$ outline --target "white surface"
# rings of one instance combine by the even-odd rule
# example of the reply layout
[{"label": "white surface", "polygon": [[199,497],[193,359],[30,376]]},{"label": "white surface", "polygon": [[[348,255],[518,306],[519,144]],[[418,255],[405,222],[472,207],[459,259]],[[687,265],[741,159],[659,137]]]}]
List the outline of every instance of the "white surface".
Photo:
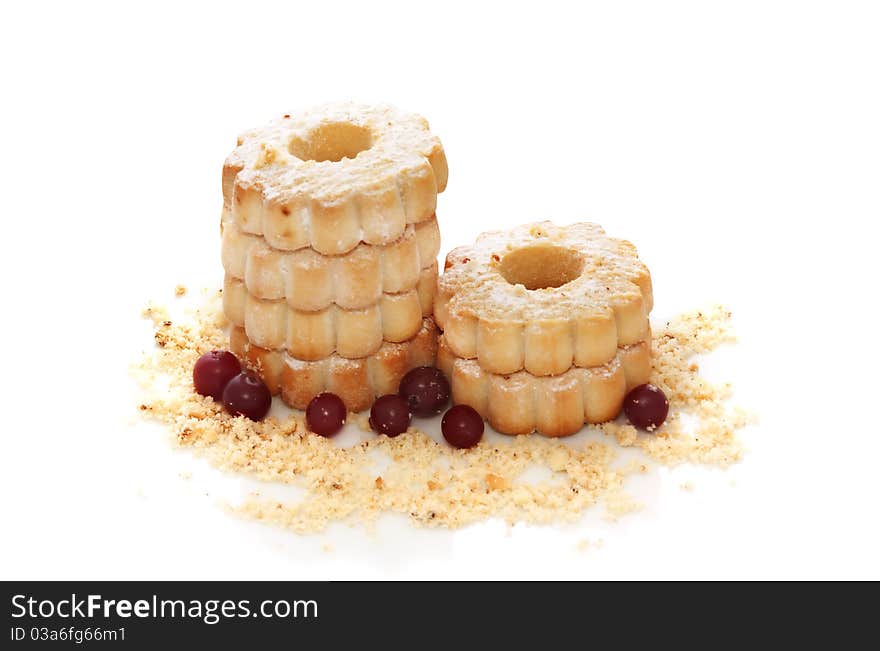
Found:
[{"label": "white surface", "polygon": [[[867,2],[609,3],[576,10],[567,3],[481,5],[287,2],[156,6],[3,5],[0,27],[3,80],[2,125],[4,342],[1,578],[424,578],[880,577],[876,468],[880,451],[877,397],[877,220],[880,215],[880,22],[876,5]],[[738,402],[761,413],[761,425],[748,433],[746,461],[726,472],[688,468],[655,472],[631,488],[646,501],[646,510],[610,526],[593,513],[577,527],[515,527],[492,522],[454,533],[418,530],[399,520],[386,521],[374,536],[342,525],[322,536],[302,537],[230,518],[214,504],[218,497],[247,490],[238,478],[219,477],[191,456],[172,452],[153,428],[133,425],[127,365],[150,344],[148,326],[137,317],[147,298],[170,301],[174,284],[220,285],[218,234],[221,165],[238,132],[298,106],[347,98],[388,102],[426,115],[448,151],[451,183],[438,204],[445,251],[484,230],[544,218],[565,222],[588,218],[635,242],[654,275],[657,319],[719,300],[732,306],[740,342],[706,361],[710,373],[735,381]],[[583,539],[604,541],[600,549],[576,550]]]}]

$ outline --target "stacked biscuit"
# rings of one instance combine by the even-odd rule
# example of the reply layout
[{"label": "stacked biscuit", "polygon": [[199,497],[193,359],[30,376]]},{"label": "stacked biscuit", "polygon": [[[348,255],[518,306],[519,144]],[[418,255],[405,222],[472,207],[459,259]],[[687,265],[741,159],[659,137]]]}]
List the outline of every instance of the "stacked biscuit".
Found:
[{"label": "stacked biscuit", "polygon": [[439,342],[438,365],[451,381],[454,402],[472,405],[499,433],[520,434],[537,431],[550,437],[576,433],[585,423],[603,422],[618,416],[626,391],[649,380],[651,369],[649,312],[652,306],[651,278],[631,243],[607,237],[601,228],[588,222],[565,227],[543,222],[481,235],[473,246],[458,247],[447,255],[445,272],[439,279],[434,315],[443,333]]},{"label": "stacked biscuit", "polygon": [[432,318],[440,237],[435,214],[437,196],[446,186],[447,168],[442,144],[429,130],[425,119],[388,108],[336,103],[280,119],[243,135],[223,166],[222,258],[225,271],[224,310],[232,324],[231,349],[261,374],[269,389],[295,408],[304,408],[315,395],[327,391],[338,394],[352,412],[369,408],[376,396],[396,391],[401,377],[412,367],[434,364],[438,336]]}]

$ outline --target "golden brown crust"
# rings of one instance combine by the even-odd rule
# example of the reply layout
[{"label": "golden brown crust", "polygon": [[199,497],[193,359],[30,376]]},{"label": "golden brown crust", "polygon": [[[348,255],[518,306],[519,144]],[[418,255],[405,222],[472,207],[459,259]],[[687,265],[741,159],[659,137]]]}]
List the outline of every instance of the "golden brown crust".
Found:
[{"label": "golden brown crust", "polygon": [[273,394],[279,394],[289,406],[303,410],[313,397],[327,390],[340,396],[350,411],[358,412],[369,408],[377,396],[396,392],[401,379],[408,370],[420,366],[434,366],[437,349],[437,329],[432,319],[424,318],[420,331],[411,339],[402,343],[385,343],[372,355],[359,359],[348,359],[335,355],[316,361],[297,360],[283,352],[270,350],[251,344],[243,328],[233,326],[230,335],[230,349],[248,366],[260,374]]},{"label": "golden brown crust", "polygon": [[432,313],[437,271],[436,264],[421,270],[417,287],[398,294],[381,294],[378,302],[363,309],[346,310],[333,304],[323,310],[307,311],[292,309],[285,300],[266,300],[253,297],[247,290],[243,281],[227,276],[224,281],[223,304],[226,317],[235,325],[246,329],[249,340],[260,347],[275,350],[286,350],[295,358],[306,360],[319,360],[334,354],[353,359],[375,354],[384,341],[396,343],[406,341],[416,334],[422,326],[422,319]]},{"label": "golden brown crust", "polygon": [[434,215],[437,194],[445,189],[448,171],[444,150],[438,138],[432,135],[424,118],[388,107],[342,103],[325,105],[282,118],[240,136],[236,148],[227,159],[223,172],[224,208],[243,232],[263,236],[269,245],[282,251],[311,247],[325,255],[338,255],[348,252],[362,242],[379,245],[390,243],[402,235],[407,224],[420,223]]},{"label": "golden brown crust", "polygon": [[602,366],[587,369],[574,367],[555,377],[537,377],[523,370],[506,376],[486,372],[475,360],[457,358],[443,335],[440,339],[436,365],[449,377],[455,404],[469,404],[484,417],[496,431],[506,434],[526,434],[535,431],[550,437],[567,436],[579,431],[585,423],[599,423],[614,419],[620,411],[625,394],[629,389],[649,381],[651,373],[651,339],[620,348],[612,361]]},{"label": "golden brown crust", "polygon": [[229,218],[223,221],[221,256],[226,275],[243,281],[249,293],[256,298],[270,300],[285,299],[291,308],[303,311],[323,310],[333,304],[345,309],[361,309],[378,303],[383,293],[400,294],[416,287],[424,270],[435,266],[440,246],[440,232],[434,216],[424,222],[407,226],[404,233],[395,241],[383,246],[360,244],[347,254],[339,256],[325,256],[309,248],[294,251],[280,251],[268,245],[263,238],[242,232]]},{"label": "golden brown crust", "polygon": [[536,376],[559,375],[572,365],[587,368],[607,363],[615,356],[618,346],[644,341],[648,331],[648,317],[653,301],[650,275],[630,242],[608,238],[599,226],[585,222],[561,228],[547,221],[482,234],[474,245],[456,248],[448,254],[435,299],[435,317],[450,347],[459,358],[476,359],[483,368],[492,373],[509,374],[523,369]]}]

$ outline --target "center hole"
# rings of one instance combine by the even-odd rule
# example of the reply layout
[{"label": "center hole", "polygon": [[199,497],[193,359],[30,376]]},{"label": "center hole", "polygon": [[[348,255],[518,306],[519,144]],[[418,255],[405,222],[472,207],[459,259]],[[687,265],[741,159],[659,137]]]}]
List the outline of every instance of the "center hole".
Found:
[{"label": "center hole", "polygon": [[511,284],[521,284],[529,290],[533,290],[559,287],[577,278],[581,273],[584,264],[582,254],[572,249],[551,245],[536,245],[515,250],[505,255],[500,264],[500,274]]},{"label": "center hole", "polygon": [[324,124],[312,130],[303,138],[295,136],[288,145],[288,149],[291,154],[302,160],[325,161],[337,162],[345,158],[355,158],[359,153],[368,149],[372,146],[372,133],[368,128],[350,123],[344,122],[337,122]]}]

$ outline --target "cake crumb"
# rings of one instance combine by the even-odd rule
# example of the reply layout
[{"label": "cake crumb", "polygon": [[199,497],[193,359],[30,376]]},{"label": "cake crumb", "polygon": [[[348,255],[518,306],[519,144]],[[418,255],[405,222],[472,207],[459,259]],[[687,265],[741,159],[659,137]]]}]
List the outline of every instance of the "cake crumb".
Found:
[{"label": "cake crumb", "polygon": [[279,153],[277,149],[265,143],[260,143],[260,151],[254,166],[257,170],[271,165],[276,162],[285,162],[278,155]]},{"label": "cake crumb", "polygon": [[[626,478],[658,465],[671,467],[685,462],[723,468],[738,461],[744,452],[737,432],[755,419],[746,411],[728,406],[732,387],[700,377],[694,358],[732,339],[729,311],[719,306],[682,315],[654,331],[652,381],[666,393],[671,405],[669,419],[653,434],[640,434],[622,418],[585,429],[564,443],[536,435],[507,438],[500,444],[487,437],[471,450],[457,450],[414,427],[396,438],[374,436],[345,449],[332,439],[310,434],[303,424],[303,413],[278,405],[272,416],[259,423],[232,417],[212,399],[193,392],[191,367],[204,351],[228,348],[227,322],[222,312],[220,292],[210,291],[191,317],[172,320],[166,308],[150,303],[142,314],[152,322],[156,344],[133,369],[142,389],[134,412],[165,424],[173,445],[193,451],[219,469],[302,489],[302,497],[281,501],[257,494],[228,509],[234,514],[303,533],[321,532],[334,522],[347,521],[373,531],[380,514],[402,513],[418,526],[456,528],[495,517],[511,525],[522,522],[537,524],[576,522],[591,507],[604,503],[607,518],[613,520],[642,508],[625,490]],[[640,458],[616,469],[615,456],[620,447],[630,447]],[[522,474],[536,466],[553,474],[548,480],[526,481]],[[349,415],[349,422],[371,432],[367,413]]]},{"label": "cake crumb", "polygon": [[555,472],[562,472],[564,470],[569,458],[568,449],[561,445],[554,449],[549,455],[547,461],[550,469]]},{"label": "cake crumb", "polygon": [[680,485],[680,489],[687,492],[691,492],[694,490],[695,486],[693,482],[688,480],[689,481],[682,482]]},{"label": "cake crumb", "polygon": [[636,428],[631,425],[625,425],[612,429],[617,443],[623,447],[629,447],[635,444],[638,438],[638,434]]},{"label": "cake crumb", "polygon": [[643,509],[643,504],[635,500],[628,494],[622,491],[617,491],[608,495],[605,500],[606,509],[603,517],[608,521],[614,522],[623,516]]},{"label": "cake crumb", "polygon": [[651,465],[642,459],[631,459],[621,468],[621,472],[625,475],[637,474],[645,474],[651,469]]},{"label": "cake crumb", "polygon": [[175,297],[180,297],[184,296],[187,292],[187,288],[183,285],[182,284],[178,284],[174,289],[174,293]]}]

